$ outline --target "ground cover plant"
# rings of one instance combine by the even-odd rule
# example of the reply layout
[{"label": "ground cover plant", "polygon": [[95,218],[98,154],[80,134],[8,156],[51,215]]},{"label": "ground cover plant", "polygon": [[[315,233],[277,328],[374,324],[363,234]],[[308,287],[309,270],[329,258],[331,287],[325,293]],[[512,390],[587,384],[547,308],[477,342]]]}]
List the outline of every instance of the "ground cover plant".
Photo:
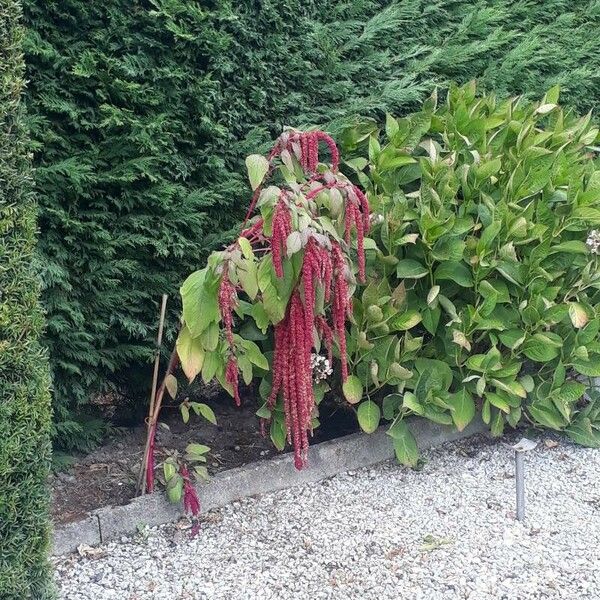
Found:
[{"label": "ground cover plant", "polygon": [[0,597],[8,599],[41,600],[51,597],[49,571],[46,559],[49,544],[48,495],[46,484],[49,468],[50,440],[50,403],[48,366],[46,354],[40,347],[39,339],[43,326],[43,316],[39,303],[39,283],[32,267],[32,256],[36,239],[36,207],[31,191],[31,168],[28,160],[21,99],[24,87],[24,66],[21,47],[23,33],[20,2],[9,0],[0,4],[0,433]]},{"label": "ground cover plant", "polygon": [[[200,4],[194,0],[104,0],[25,0],[28,122],[33,140],[36,187],[40,208],[43,297],[49,320],[45,341],[50,350],[53,375],[56,438],[59,446],[86,450],[100,439],[103,424],[87,416],[99,400],[112,402],[112,389],[146,399],[148,357],[152,355],[158,301],[162,293],[172,293],[188,273],[226,240],[235,238],[244,207],[243,157],[266,147],[288,123],[302,128],[318,123],[337,136],[347,120],[362,115],[404,114],[416,109],[437,84],[478,77],[484,86],[504,96],[515,93],[540,94],[560,82],[566,103],[584,112],[597,104],[600,56],[597,32],[600,16],[597,2],[498,0],[493,3],[446,0],[354,0],[346,2],[284,0],[262,2],[214,0]],[[180,308],[171,300],[167,334],[174,337]],[[117,405],[116,421],[132,420],[130,406]]]}]

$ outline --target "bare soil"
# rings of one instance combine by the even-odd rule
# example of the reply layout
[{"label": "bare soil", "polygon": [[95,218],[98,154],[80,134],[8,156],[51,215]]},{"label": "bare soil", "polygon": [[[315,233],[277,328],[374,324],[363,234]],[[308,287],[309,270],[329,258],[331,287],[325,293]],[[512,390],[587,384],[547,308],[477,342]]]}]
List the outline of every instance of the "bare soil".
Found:
[{"label": "bare soil", "polygon": [[[86,456],[77,457],[75,463],[69,470],[55,474],[51,479],[52,503],[52,515],[54,523],[63,524],[83,518],[87,513],[103,506],[127,504],[135,495],[135,489],[146,437],[146,427],[141,425],[133,428],[120,429],[105,444]],[[214,410],[218,421],[216,426],[193,414],[185,425],[177,408],[169,407],[163,409],[161,421],[169,427],[158,427],[157,440],[158,451],[175,449],[182,453],[190,442],[205,444],[211,448],[207,465],[210,475],[258,460],[267,459],[278,454],[269,437],[262,437],[259,428],[259,420],[255,413],[259,404],[249,393],[240,408],[236,408],[229,396],[199,391],[194,400],[205,402]],[[337,403],[321,403],[321,426],[316,430],[312,443],[317,443],[356,431],[356,419],[353,413],[338,408]]]}]

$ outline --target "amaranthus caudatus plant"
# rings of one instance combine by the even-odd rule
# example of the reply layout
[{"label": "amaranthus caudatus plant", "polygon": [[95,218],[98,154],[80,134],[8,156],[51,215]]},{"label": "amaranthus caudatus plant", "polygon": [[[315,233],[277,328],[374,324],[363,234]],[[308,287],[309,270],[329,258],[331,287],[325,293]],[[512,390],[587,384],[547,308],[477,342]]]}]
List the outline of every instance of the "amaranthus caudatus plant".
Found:
[{"label": "amaranthus caudatus plant", "polygon": [[[254,192],[241,236],[226,249],[212,254],[206,267],[190,275],[181,288],[183,304],[182,326],[177,343],[177,353],[183,370],[191,382],[200,372],[205,383],[215,377],[240,405],[239,381],[249,384],[256,375],[261,378],[260,390],[265,404],[257,411],[264,423],[270,421],[270,434],[276,446],[282,449],[286,440],[293,446],[295,467],[299,469],[306,465],[310,434],[318,422],[318,405],[326,385],[323,375],[314,378],[315,354],[325,353],[328,367],[337,357],[342,381],[349,378],[346,345],[346,322],[352,311],[352,294],[358,280],[365,281],[365,237],[369,228],[369,204],[363,192],[339,171],[339,152],[331,137],[322,131],[303,132],[288,130],[282,134],[267,157],[252,154],[246,161],[250,183]],[[330,164],[322,163],[320,154],[324,150],[329,154]]]}]

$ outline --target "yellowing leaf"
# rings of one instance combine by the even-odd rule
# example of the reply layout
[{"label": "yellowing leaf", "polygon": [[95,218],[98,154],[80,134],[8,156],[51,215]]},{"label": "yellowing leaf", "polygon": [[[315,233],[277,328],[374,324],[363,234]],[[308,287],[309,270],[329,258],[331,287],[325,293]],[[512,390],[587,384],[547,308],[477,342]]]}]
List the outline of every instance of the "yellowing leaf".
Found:
[{"label": "yellowing leaf", "polygon": [[177,380],[173,374],[169,374],[166,378],[165,384],[168,392],[171,398],[175,399],[177,392],[178,387]]},{"label": "yellowing leaf", "polygon": [[587,323],[589,319],[585,309],[581,304],[574,302],[569,305],[569,316],[574,327],[578,329],[584,327]]},{"label": "yellowing leaf", "polygon": [[255,154],[247,157],[245,161],[252,190],[256,190],[261,184],[269,169],[269,161],[264,156]]},{"label": "yellowing leaf", "polygon": [[[204,362],[205,351],[202,346],[199,338],[192,338],[188,328],[185,325],[180,332],[176,343],[176,347],[183,372],[191,383],[201,370]],[[175,379],[175,394],[177,387],[177,383]]]}]

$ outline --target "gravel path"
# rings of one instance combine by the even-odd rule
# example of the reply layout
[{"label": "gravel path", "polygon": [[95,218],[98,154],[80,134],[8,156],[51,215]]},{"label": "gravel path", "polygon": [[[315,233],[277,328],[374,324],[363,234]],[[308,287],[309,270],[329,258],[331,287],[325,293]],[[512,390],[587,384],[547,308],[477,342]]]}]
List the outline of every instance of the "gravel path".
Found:
[{"label": "gravel path", "polygon": [[100,548],[94,555],[63,558],[55,561],[60,597],[65,600],[235,600],[406,599],[441,600],[600,599],[600,452],[562,443],[550,448],[544,443],[527,455],[527,520],[524,526],[514,520],[514,483],[511,451],[502,443],[479,439],[450,444],[424,454],[425,467],[417,473],[391,463],[346,474],[315,484],[241,501],[205,515],[199,534],[192,539],[183,524],[157,528]]}]

